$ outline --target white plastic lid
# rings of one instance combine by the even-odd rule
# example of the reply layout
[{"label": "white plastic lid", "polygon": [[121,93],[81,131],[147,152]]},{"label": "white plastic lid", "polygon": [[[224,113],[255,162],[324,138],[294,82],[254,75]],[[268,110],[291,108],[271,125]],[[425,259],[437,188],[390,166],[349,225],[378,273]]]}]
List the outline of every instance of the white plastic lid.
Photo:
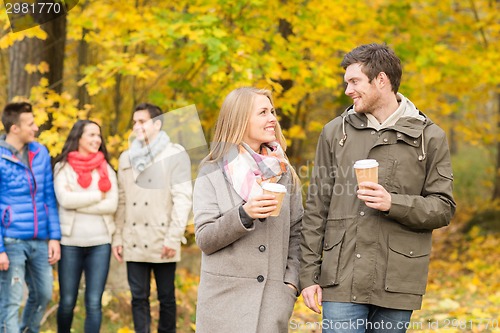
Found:
[{"label": "white plastic lid", "polygon": [[359,160],[355,162],[354,167],[354,168],[359,169],[363,169],[377,167],[379,166],[379,163],[374,159],[365,159],[363,160]]},{"label": "white plastic lid", "polygon": [[262,186],[263,189],[273,192],[287,192],[286,187],[283,185],[275,183],[263,183]]}]

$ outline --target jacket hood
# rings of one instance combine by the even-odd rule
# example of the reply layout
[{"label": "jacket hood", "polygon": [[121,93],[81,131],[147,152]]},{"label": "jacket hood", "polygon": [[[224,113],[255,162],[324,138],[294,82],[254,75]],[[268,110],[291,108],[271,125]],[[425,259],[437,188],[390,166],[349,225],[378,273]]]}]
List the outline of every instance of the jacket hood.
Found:
[{"label": "jacket hood", "polygon": [[20,152],[14,147],[5,141],[6,136],[5,134],[0,136],[0,147],[8,150],[12,155],[12,156],[16,156],[18,160],[23,161],[21,162],[27,166],[31,165],[30,164],[30,156],[38,154],[42,145],[35,141],[30,142],[25,145],[26,148]]},{"label": "jacket hood", "polygon": [[15,148],[5,141],[6,137],[6,134],[2,134],[4,135],[0,135],[0,147],[6,148],[14,154],[18,153],[17,152]]},{"label": "jacket hood", "polygon": [[421,146],[424,160],[426,156],[424,144],[424,129],[432,124],[432,121],[426,115],[419,111],[417,107],[407,98],[401,94],[397,92],[397,98],[400,103],[400,107],[383,123],[381,128],[378,129],[370,125],[370,121],[366,114],[362,113],[357,113],[353,104],[342,113],[342,128],[343,136],[339,143],[342,147],[347,139],[347,133],[345,127],[346,123],[359,130],[370,128],[382,131],[388,129],[397,131],[416,139],[422,135],[422,140]]}]

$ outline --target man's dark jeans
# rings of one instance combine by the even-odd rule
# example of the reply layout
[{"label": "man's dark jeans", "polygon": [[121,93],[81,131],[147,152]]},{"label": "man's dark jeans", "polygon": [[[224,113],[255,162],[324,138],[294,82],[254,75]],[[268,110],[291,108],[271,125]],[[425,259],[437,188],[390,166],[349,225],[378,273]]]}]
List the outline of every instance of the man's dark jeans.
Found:
[{"label": "man's dark jeans", "polygon": [[176,263],[155,263],[133,262],[127,262],[127,270],[128,280],[132,296],[132,310],[135,332],[138,333],[149,333],[151,324],[150,305],[149,299],[150,295],[150,289],[151,271],[153,271],[155,277],[160,308],[160,313],[158,325],[158,333],[176,333],[176,312],[175,289],[174,281],[175,275]]}]

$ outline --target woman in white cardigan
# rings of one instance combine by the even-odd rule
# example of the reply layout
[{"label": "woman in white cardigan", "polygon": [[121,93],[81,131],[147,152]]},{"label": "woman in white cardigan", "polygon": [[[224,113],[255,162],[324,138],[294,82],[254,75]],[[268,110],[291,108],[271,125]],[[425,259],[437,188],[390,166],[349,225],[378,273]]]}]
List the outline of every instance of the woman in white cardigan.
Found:
[{"label": "woman in white cardigan", "polygon": [[70,332],[73,318],[73,312],[77,300],[80,281],[83,273],[85,274],[85,303],[86,313],[84,332],[95,333],[100,331],[102,316],[101,301],[109,269],[112,236],[115,228],[113,216],[117,208],[118,196],[116,173],[108,162],[108,156],[99,124],[89,120],[78,120],[71,130],[61,153],[54,161],[54,186],[58,203],[62,235],[61,244],[61,259],[58,265],[58,272],[60,288],[60,301],[57,315],[58,333]]}]

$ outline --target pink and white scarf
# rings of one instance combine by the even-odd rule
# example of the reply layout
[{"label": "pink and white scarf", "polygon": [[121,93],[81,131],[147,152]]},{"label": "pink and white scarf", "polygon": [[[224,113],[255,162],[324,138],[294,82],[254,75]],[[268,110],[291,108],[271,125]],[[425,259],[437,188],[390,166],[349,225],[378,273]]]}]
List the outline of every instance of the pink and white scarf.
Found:
[{"label": "pink and white scarf", "polygon": [[261,146],[260,154],[253,151],[247,144],[243,143],[235,147],[224,157],[223,162],[224,171],[236,192],[246,201],[252,197],[264,193],[260,184],[267,182],[276,183],[287,170],[289,164],[280,145],[276,142],[272,142]]}]

